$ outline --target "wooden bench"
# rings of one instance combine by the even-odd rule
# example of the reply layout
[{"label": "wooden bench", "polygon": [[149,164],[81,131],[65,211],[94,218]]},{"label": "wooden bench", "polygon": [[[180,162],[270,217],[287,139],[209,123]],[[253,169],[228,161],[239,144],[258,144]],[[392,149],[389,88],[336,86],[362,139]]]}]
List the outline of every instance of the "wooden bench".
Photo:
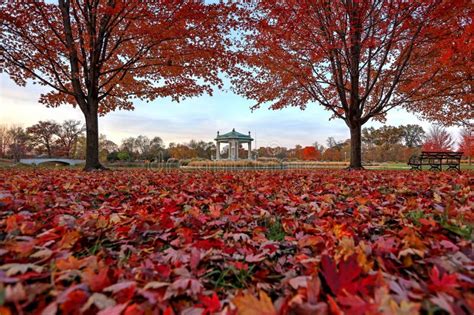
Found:
[{"label": "wooden bench", "polygon": [[411,167],[412,170],[422,170],[422,165],[429,165],[431,170],[437,170],[441,171],[443,166],[447,166],[449,170],[456,170],[460,173],[460,163],[463,152],[427,152],[423,151],[419,156],[413,155],[409,160],[407,164]]}]

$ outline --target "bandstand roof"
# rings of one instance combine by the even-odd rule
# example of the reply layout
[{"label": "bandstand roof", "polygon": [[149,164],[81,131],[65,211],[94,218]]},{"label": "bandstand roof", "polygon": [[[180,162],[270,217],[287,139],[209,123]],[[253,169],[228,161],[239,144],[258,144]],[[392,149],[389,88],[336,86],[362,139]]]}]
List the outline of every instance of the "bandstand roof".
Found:
[{"label": "bandstand roof", "polygon": [[216,138],[215,139],[216,141],[225,140],[233,140],[248,141],[252,141],[254,140],[250,135],[250,131],[248,135],[243,134],[236,131],[235,132],[235,127],[232,131],[221,135],[218,133]]}]

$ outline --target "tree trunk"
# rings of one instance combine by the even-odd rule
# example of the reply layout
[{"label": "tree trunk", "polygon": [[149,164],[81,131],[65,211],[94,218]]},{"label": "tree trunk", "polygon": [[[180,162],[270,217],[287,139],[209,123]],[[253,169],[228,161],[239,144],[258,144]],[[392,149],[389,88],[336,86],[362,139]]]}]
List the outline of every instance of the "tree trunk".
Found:
[{"label": "tree trunk", "polygon": [[99,142],[98,123],[98,119],[97,106],[94,111],[93,107],[89,113],[84,113],[86,121],[86,164],[84,170],[89,171],[101,169],[104,169],[99,160]]},{"label": "tree trunk", "polygon": [[350,131],[351,139],[350,143],[351,147],[350,148],[351,152],[349,169],[363,169],[362,164],[361,141],[361,125],[359,124],[354,124],[354,125],[350,127]]},{"label": "tree trunk", "polygon": [[48,158],[52,158],[52,151],[50,146],[48,142],[48,144],[46,146],[48,157]]}]

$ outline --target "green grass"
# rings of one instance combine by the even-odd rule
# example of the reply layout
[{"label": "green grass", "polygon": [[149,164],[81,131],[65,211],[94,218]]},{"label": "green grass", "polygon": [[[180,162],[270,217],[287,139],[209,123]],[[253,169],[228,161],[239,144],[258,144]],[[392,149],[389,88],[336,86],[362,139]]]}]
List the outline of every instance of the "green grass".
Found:
[{"label": "green grass", "polygon": [[405,216],[416,225],[419,226],[420,224],[419,220],[426,217],[423,211],[419,210],[414,210],[416,211],[411,211]]},{"label": "green grass", "polygon": [[453,218],[449,218],[448,214],[444,213],[440,215],[433,216],[432,214],[426,214],[421,210],[415,210],[407,213],[405,217],[410,220],[413,224],[417,226],[421,226],[420,219],[432,218],[439,223],[442,228],[465,239],[470,240],[473,238],[474,225],[470,224],[471,223],[465,221],[463,217]]},{"label": "green grass", "polygon": [[266,236],[269,240],[276,241],[283,241],[285,236],[286,235],[281,222],[280,218],[276,218],[271,220],[267,220],[263,225],[267,227]]},{"label": "green grass", "polygon": [[204,276],[211,283],[212,283],[215,289],[222,288],[227,288],[242,289],[247,287],[251,283],[252,279],[253,271],[256,265],[250,265],[247,270],[239,270],[232,266],[227,267],[223,269],[219,269],[217,268],[211,271]]}]

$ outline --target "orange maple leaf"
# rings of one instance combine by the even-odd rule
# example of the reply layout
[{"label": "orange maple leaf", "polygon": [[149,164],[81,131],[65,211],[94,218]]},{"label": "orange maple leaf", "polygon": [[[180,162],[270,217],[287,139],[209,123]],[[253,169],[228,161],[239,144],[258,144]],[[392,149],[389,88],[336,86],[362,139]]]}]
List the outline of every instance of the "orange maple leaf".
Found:
[{"label": "orange maple leaf", "polygon": [[241,295],[234,298],[232,302],[237,306],[237,314],[242,315],[276,315],[277,313],[273,305],[271,300],[268,296],[264,291],[259,291],[259,300],[254,296],[250,294]]}]

